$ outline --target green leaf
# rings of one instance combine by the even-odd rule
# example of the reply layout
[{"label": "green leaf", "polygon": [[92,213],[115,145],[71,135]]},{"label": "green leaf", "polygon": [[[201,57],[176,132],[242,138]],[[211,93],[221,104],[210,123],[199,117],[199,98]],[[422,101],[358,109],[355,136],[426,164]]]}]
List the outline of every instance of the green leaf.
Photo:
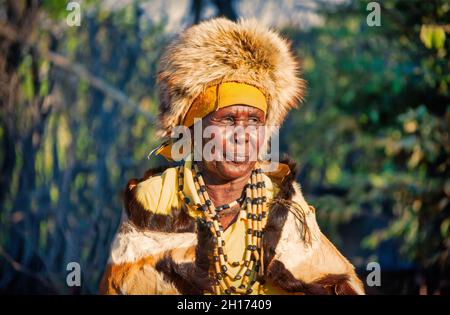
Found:
[{"label": "green leaf", "polygon": [[446,36],[445,32],[443,28],[439,26],[427,25],[423,25],[421,26],[420,37],[421,41],[422,41],[426,48],[431,49],[433,48],[440,49],[444,47]]}]

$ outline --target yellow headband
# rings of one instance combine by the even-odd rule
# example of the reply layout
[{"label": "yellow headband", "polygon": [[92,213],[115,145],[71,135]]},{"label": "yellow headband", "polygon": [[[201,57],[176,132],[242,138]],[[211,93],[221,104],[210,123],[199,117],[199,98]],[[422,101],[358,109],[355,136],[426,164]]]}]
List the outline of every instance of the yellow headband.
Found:
[{"label": "yellow headband", "polygon": [[[267,102],[263,93],[257,88],[251,85],[237,82],[225,82],[208,88],[199,96],[195,99],[184,118],[182,124],[187,127],[191,127],[194,123],[194,119],[197,118],[201,119],[203,118],[212,112],[221,108],[238,104],[250,106],[260,109],[265,113],[267,113]],[[172,145],[172,141],[167,141],[152,151],[149,155],[162,155],[169,160],[172,160],[171,153]]]},{"label": "yellow headband", "polygon": [[206,89],[206,91],[196,98],[187,113],[183,121],[183,125],[190,128],[194,123],[194,118],[203,118],[213,111],[229,106],[241,104],[254,107],[260,109],[265,113],[267,112],[267,103],[264,94],[257,88],[251,85],[237,82],[227,82],[212,86]]}]

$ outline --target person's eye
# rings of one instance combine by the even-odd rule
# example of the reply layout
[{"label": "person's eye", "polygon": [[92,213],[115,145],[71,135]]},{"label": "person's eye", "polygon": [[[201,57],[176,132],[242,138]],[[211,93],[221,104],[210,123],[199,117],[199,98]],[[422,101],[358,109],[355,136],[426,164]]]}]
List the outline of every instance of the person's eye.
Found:
[{"label": "person's eye", "polygon": [[234,121],[233,117],[228,116],[223,118],[222,117],[222,122],[228,124],[233,124],[234,122]]},{"label": "person's eye", "polygon": [[258,124],[260,123],[260,119],[257,117],[252,117],[254,116],[250,117],[249,116],[248,122],[251,124]]}]

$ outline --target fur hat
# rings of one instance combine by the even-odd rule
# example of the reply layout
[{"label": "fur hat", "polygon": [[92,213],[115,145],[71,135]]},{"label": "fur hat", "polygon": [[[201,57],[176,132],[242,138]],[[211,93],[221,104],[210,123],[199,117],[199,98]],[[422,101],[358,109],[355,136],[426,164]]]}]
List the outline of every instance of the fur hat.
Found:
[{"label": "fur hat", "polygon": [[261,25],[254,19],[242,19],[238,22],[233,22],[224,18],[215,18],[191,27],[181,34],[165,51],[160,61],[157,80],[159,88],[159,95],[160,103],[157,133],[160,137],[169,137],[173,127],[180,125],[184,116],[189,109],[194,100],[210,86],[225,82],[239,82],[257,87],[266,96],[268,104],[266,126],[280,126],[289,110],[297,106],[298,102],[302,100],[304,95],[305,81],[298,77],[299,65],[290,49],[290,44],[277,33]]}]

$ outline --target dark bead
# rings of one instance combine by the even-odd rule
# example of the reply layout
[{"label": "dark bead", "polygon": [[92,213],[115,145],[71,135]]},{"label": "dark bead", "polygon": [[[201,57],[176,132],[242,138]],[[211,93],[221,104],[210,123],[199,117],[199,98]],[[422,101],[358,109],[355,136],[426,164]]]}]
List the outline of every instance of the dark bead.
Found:
[{"label": "dark bead", "polygon": [[232,292],[236,292],[236,288],[233,286],[231,286],[230,289]]},{"label": "dark bead", "polygon": [[261,214],[259,215],[258,216],[258,221],[262,221],[262,217],[263,219],[262,214]]},{"label": "dark bead", "polygon": [[247,230],[247,234],[250,234],[251,235],[253,230],[250,228]]},{"label": "dark bead", "polygon": [[248,250],[252,251],[253,250],[253,246],[252,245],[248,245],[247,248]]},{"label": "dark bead", "polygon": [[246,276],[250,276],[251,275],[251,271],[249,270],[248,269],[245,273]]},{"label": "dark bead", "polygon": [[260,205],[263,203],[262,198],[257,198],[257,204]]},{"label": "dark bead", "polygon": [[218,247],[218,253],[219,255],[223,254],[223,248],[222,247]]},{"label": "dark bead", "polygon": [[221,231],[216,231],[216,236],[219,237],[221,236]]},{"label": "dark bead", "polygon": [[204,219],[200,218],[198,218],[197,221],[200,226],[202,226],[206,225],[206,221]]},{"label": "dark bead", "polygon": [[253,189],[257,188],[256,185],[257,184],[252,184],[251,183],[250,188]]},{"label": "dark bead", "polygon": [[202,205],[200,208],[201,211],[207,211],[207,209],[206,205]]},{"label": "dark bead", "polygon": [[239,287],[239,289],[244,289],[245,287],[242,283]]},{"label": "dark bead", "polygon": [[213,260],[214,262],[218,262],[219,261],[219,257],[215,255],[214,257],[213,255]]},{"label": "dark bead", "polygon": [[181,192],[183,190],[183,186],[181,183],[178,187],[178,188]]},{"label": "dark bead", "polygon": [[248,203],[251,203],[252,199],[249,197],[248,197],[244,200]]},{"label": "dark bead", "polygon": [[228,296],[229,295],[231,294],[231,291],[228,289],[226,289],[225,292]]},{"label": "dark bead", "polygon": [[226,241],[222,240],[222,244],[221,244],[223,248],[225,246],[225,242]]},{"label": "dark bead", "polygon": [[184,200],[185,204],[189,204],[190,203],[190,199],[187,197],[185,197]]},{"label": "dark bead", "polygon": [[249,288],[246,293],[249,294],[250,294],[254,291],[250,288]]},{"label": "dark bead", "polygon": [[240,275],[236,275],[234,279],[236,282],[236,280],[240,280],[242,277]]},{"label": "dark bead", "polygon": [[218,221],[219,220],[219,216],[216,214],[213,218],[213,219]]},{"label": "dark bead", "polygon": [[232,265],[234,267],[238,267],[239,266],[239,262],[235,261],[237,262],[233,262]]},{"label": "dark bead", "polygon": [[224,255],[224,260],[227,261],[228,260],[228,256],[226,255]]},{"label": "dark bead", "polygon": [[208,207],[211,206],[211,202],[209,199],[205,201],[205,203]]},{"label": "dark bead", "polygon": [[252,218],[252,214],[250,213],[247,214],[247,219],[251,219]]},{"label": "dark bead", "polygon": [[247,267],[248,267],[250,263],[251,262],[247,260],[245,261],[244,262],[244,266]]},{"label": "dark bead", "polygon": [[220,207],[216,207],[215,211],[219,212],[223,210],[223,206],[218,206]]},{"label": "dark bead", "polygon": [[222,280],[223,277],[221,273],[217,273],[216,275],[216,279],[218,280]]},{"label": "dark bead", "polygon": [[213,225],[212,221],[208,221],[207,223],[206,221],[206,226],[209,228],[211,228]]},{"label": "dark bead", "polygon": [[199,192],[203,192],[202,193],[206,191],[206,188],[203,184],[202,186],[200,186],[199,190],[201,191]]},{"label": "dark bead", "polygon": [[227,204],[226,204],[222,206],[223,209],[227,209],[231,207]]},{"label": "dark bead", "polygon": [[253,214],[252,217],[253,220],[257,220],[257,215],[255,214]]},{"label": "dark bead", "polygon": [[228,268],[227,270],[227,266],[223,265],[222,264],[221,269],[224,273],[227,272]]}]

